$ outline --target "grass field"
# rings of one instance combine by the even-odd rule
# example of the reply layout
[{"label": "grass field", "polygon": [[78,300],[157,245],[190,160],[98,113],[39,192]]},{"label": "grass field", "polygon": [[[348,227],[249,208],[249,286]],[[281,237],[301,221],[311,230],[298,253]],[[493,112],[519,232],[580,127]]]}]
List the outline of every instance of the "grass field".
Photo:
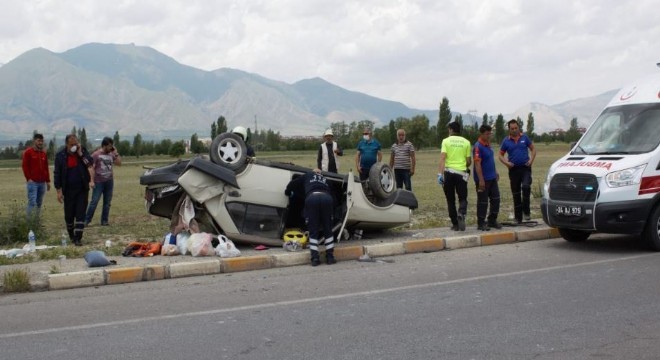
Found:
[{"label": "grass field", "polygon": [[[99,247],[108,239],[120,244],[135,240],[152,240],[159,239],[168,232],[169,224],[168,220],[148,215],[143,204],[144,188],[139,185],[139,177],[145,171],[143,166],[160,166],[176,160],[168,157],[133,158],[125,157],[123,166],[115,167],[115,186],[110,218],[111,225],[106,227],[99,226],[100,215],[102,204],[99,203],[92,225],[86,229],[83,241],[91,247]],[[436,181],[436,177],[440,152],[436,149],[417,151],[417,169],[412,181],[413,190],[419,202],[419,207],[413,214],[412,228],[423,228],[448,226],[449,220],[447,215],[445,198],[441,188]],[[0,218],[6,218],[9,211],[17,206],[24,208],[26,201],[26,188],[20,165],[17,161],[0,162]],[[533,182],[532,193],[537,196],[532,201],[532,217],[540,218],[538,191],[544,181],[548,167],[568,150],[568,144],[547,144],[538,143],[537,148],[537,157],[533,167]],[[63,207],[57,201],[54,188],[46,194],[42,212],[47,235],[46,244],[59,245],[59,236],[64,228]],[[315,167],[316,152],[281,152],[256,154],[261,158],[294,163],[301,166]],[[501,175],[500,188],[502,195],[500,221],[507,221],[513,212],[513,207],[506,168],[497,161],[498,169]],[[471,178],[469,187],[468,226],[473,226],[476,222],[476,192]],[[340,172],[347,172],[354,164],[354,150],[347,150],[340,164]],[[389,161],[389,150],[383,156],[383,161]],[[15,245],[23,246],[22,240]]]}]

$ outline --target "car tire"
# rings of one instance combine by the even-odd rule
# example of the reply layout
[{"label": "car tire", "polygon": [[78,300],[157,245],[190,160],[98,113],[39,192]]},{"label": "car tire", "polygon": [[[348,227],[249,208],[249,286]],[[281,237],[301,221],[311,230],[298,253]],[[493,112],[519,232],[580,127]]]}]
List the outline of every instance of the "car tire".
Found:
[{"label": "car tire", "polygon": [[242,171],[246,167],[247,147],[243,140],[238,135],[231,133],[224,133],[215,137],[211,145],[210,154],[212,162],[238,172]]},{"label": "car tire", "polygon": [[577,230],[572,229],[558,228],[559,232],[562,238],[569,242],[582,242],[587,240],[591,234],[591,233],[587,231]]},{"label": "car tire", "polygon": [[396,187],[394,172],[388,164],[381,162],[377,162],[370,168],[368,182],[369,187],[376,197],[384,199],[390,196],[395,191]]},{"label": "car tire", "polygon": [[646,247],[654,251],[660,251],[660,204],[654,208],[648,220],[642,235],[642,239]]}]

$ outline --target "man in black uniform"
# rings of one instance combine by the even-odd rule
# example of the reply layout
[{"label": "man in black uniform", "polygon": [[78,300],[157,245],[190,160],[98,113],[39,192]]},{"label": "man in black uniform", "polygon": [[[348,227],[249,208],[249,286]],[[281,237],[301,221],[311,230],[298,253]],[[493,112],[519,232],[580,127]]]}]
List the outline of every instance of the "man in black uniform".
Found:
[{"label": "man in black uniform", "polygon": [[309,246],[311,253],[311,266],[318,266],[320,263],[319,248],[319,241],[321,234],[325,239],[326,261],[329,266],[336,263],[334,256],[334,240],[332,228],[333,199],[330,188],[325,177],[321,173],[321,169],[314,169],[314,172],[308,172],[290,181],[285,190],[285,195],[293,197],[302,192],[305,198],[304,216],[306,220],[309,233]]}]

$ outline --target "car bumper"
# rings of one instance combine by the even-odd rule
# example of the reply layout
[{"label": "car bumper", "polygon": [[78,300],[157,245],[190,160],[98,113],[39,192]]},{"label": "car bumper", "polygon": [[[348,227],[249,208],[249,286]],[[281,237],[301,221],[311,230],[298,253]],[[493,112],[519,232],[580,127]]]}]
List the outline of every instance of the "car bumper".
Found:
[{"label": "car bumper", "polygon": [[[605,203],[601,203],[585,202],[587,203],[559,201],[543,198],[541,208],[544,222],[553,227],[592,231],[596,231],[604,233],[627,234],[641,234],[644,228],[652,203],[651,199],[646,199]],[[582,210],[582,216],[572,216],[558,215],[555,210],[557,205],[581,206]]]}]

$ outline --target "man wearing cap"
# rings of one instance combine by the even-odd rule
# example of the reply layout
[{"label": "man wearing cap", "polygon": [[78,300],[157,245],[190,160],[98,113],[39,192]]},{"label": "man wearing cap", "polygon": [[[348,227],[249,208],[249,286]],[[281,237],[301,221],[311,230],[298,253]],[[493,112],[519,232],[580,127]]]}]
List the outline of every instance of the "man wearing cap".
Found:
[{"label": "man wearing cap", "polygon": [[[442,141],[441,151],[437,181],[443,188],[446,198],[448,207],[448,211],[452,224],[451,229],[455,231],[465,231],[465,217],[467,209],[467,183],[469,175],[469,168],[471,164],[471,146],[469,141],[460,135],[461,131],[461,127],[459,123],[455,121],[448,124],[449,136]],[[458,195],[459,208],[457,213],[455,200]]]},{"label": "man wearing cap", "polygon": [[33,142],[32,147],[27,148],[23,153],[22,162],[22,168],[26,181],[28,202],[27,209],[27,215],[32,217],[32,210],[37,209],[37,215],[40,210],[42,205],[45,192],[50,190],[50,179],[47,155],[43,148],[44,140],[42,134],[36,133],[33,136]]},{"label": "man wearing cap", "polygon": [[411,176],[413,176],[415,172],[416,161],[415,158],[415,150],[413,144],[406,139],[405,129],[397,129],[397,140],[391,147],[390,166],[394,171],[397,188],[404,188],[407,190],[412,191],[411,184]]},{"label": "man wearing cap", "polygon": [[334,141],[334,137],[332,129],[327,129],[323,135],[324,139],[324,143],[320,144],[317,156],[317,167],[323,171],[327,172],[338,173],[339,164],[338,159],[339,156],[343,156],[343,151],[339,148],[338,144]]},{"label": "man wearing cap", "polygon": [[360,180],[364,181],[368,179],[370,169],[376,162],[380,162],[382,159],[381,144],[375,139],[373,139],[371,129],[367,127],[363,129],[363,137],[357,145],[356,160],[356,167],[360,175]]}]

